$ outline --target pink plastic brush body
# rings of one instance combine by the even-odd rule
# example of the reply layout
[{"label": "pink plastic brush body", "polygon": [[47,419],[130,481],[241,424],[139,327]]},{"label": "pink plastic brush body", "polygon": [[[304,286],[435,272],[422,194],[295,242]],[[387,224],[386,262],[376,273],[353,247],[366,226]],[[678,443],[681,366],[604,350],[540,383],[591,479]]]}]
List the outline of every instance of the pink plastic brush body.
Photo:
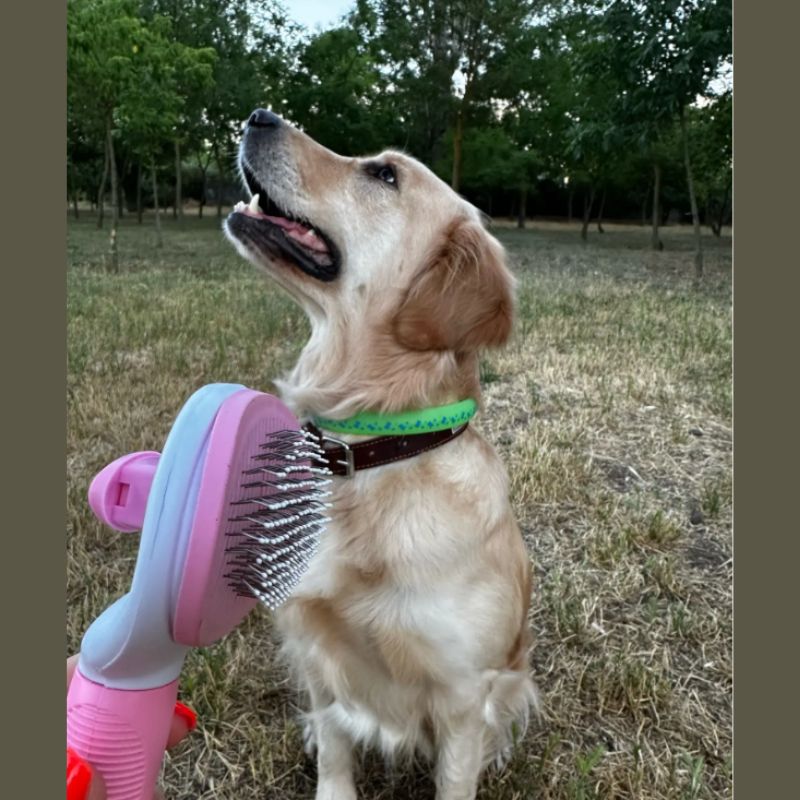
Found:
[{"label": "pink plastic brush body", "polygon": [[141,530],[140,548],[130,591],[104,611],[87,630],[82,643],[80,661],[68,691],[67,743],[103,775],[110,800],[151,800],[166,745],[177,694],[178,679],[188,648],[211,644],[231,631],[258,602],[255,598],[238,596],[225,580],[226,550],[232,530],[230,503],[255,490],[241,490],[242,475],[272,431],[299,429],[299,422],[277,398],[234,384],[213,384],[196,391],[179,413],[160,456],[156,453],[139,453],[119,459],[98,474],[90,490],[90,505],[101,519],[121,531]]}]

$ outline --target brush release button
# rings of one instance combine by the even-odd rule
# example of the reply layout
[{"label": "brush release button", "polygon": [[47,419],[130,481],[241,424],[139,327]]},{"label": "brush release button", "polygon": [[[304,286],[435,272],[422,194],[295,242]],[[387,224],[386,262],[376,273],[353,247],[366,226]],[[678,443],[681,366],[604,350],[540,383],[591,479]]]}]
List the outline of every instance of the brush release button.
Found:
[{"label": "brush release button", "polygon": [[90,486],[88,496],[90,506],[97,517],[104,523],[116,530],[123,532],[134,532],[142,529],[147,501],[160,456],[159,452],[145,451],[126,455],[115,460],[96,475]]}]

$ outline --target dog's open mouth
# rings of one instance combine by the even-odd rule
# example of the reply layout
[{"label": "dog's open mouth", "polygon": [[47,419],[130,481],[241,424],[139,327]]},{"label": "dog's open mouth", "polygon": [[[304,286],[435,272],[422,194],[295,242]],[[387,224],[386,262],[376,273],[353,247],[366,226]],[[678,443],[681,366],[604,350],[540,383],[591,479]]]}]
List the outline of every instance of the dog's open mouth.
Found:
[{"label": "dog's open mouth", "polygon": [[278,256],[292,263],[308,275],[323,281],[332,281],[339,274],[340,258],[338,250],[326,234],[315,227],[311,222],[300,219],[278,206],[246,165],[242,164],[243,173],[252,196],[249,203],[238,202],[228,220],[228,228],[237,238],[246,239],[254,246],[273,256]]}]

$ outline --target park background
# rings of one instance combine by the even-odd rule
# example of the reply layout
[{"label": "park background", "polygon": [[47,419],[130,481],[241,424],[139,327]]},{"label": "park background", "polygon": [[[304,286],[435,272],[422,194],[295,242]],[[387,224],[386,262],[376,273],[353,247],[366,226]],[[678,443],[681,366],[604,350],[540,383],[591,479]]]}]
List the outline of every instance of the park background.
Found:
[{"label": "park background", "polygon": [[[518,319],[512,344],[480,361],[486,408],[479,422],[508,465],[515,509],[530,549],[535,572],[533,669],[544,696],[546,716],[520,744],[508,772],[483,780],[480,798],[715,798],[731,796],[730,424],[731,174],[731,11],[729,3],[664,0],[597,2],[358,1],[319,28],[304,26],[308,4],[198,1],[69,0],[68,5],[68,649],[74,652],[87,625],[129,582],[137,542],[108,534],[90,515],[84,493],[93,474],[121,452],[159,448],[182,401],[202,383],[232,379],[264,390],[295,359],[308,331],[304,318],[225,243],[220,224],[232,203],[246,198],[234,165],[242,123],[254,107],[270,107],[338,153],[363,155],[393,145],[417,156],[489,216],[520,282]],[[200,732],[168,761],[163,780],[171,798],[312,797],[314,766],[302,753],[295,696],[276,658],[268,616],[263,613],[216,647],[192,655],[182,679],[182,697],[201,714]],[[424,767],[386,769],[377,757],[366,757],[360,783],[364,797],[426,799],[434,793]]]}]

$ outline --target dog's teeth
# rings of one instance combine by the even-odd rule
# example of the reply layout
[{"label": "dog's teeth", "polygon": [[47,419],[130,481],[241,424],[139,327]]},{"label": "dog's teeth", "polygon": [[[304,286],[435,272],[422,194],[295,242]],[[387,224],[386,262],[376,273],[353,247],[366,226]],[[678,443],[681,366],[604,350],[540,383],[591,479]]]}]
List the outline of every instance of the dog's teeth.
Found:
[{"label": "dog's teeth", "polygon": [[247,205],[242,201],[238,201],[235,206],[234,209],[235,212],[243,212],[247,207]]},{"label": "dog's teeth", "polygon": [[258,213],[259,209],[259,194],[257,193],[252,196],[248,208],[250,212],[254,213]]}]

